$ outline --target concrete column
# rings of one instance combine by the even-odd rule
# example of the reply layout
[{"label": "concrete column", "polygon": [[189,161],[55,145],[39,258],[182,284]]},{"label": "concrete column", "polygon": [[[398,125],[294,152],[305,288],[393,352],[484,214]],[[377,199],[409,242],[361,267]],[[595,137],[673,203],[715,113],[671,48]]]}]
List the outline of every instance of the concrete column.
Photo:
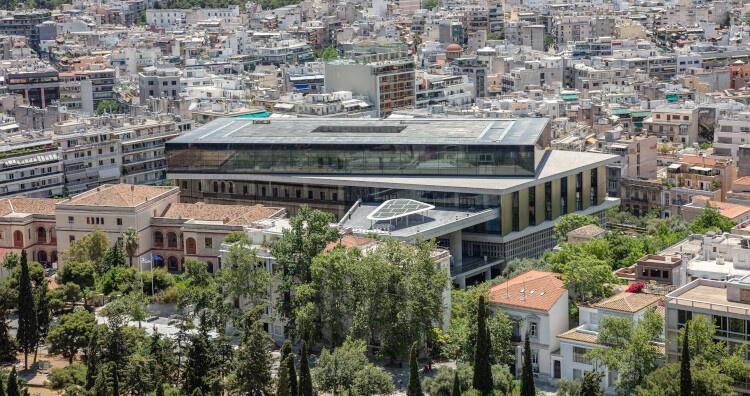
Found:
[{"label": "concrete column", "polygon": [[527,188],[525,188],[519,191],[519,230],[523,230],[529,226],[529,192]]},{"label": "concrete column", "polygon": [[44,91],[44,88],[40,88],[41,106],[43,108],[47,107],[46,106],[46,103]]},{"label": "concrete column", "polygon": [[512,232],[512,194],[505,194],[500,197],[501,203],[500,217],[501,223],[501,234],[506,235]]},{"label": "concrete column", "polygon": [[575,174],[568,177],[567,190],[568,188],[567,194],[568,200],[567,198],[567,203],[568,209],[567,213],[572,213],[576,212],[576,176]]},{"label": "concrete column", "polygon": [[534,188],[536,188],[535,195],[535,202],[536,200],[535,208],[536,218],[535,225],[540,224],[544,222],[545,216],[545,184],[541,183]]},{"label": "concrete column", "polygon": [[552,180],[551,184],[552,190],[551,196],[552,200],[552,214],[551,219],[554,220],[560,216],[561,212],[561,204],[560,200],[561,194],[561,183],[560,179],[555,179],[557,180]]},{"label": "concrete column", "polygon": [[449,235],[450,239],[450,252],[453,257],[454,262],[457,267],[460,267],[462,263],[462,231],[461,230],[453,232]]},{"label": "concrete column", "polygon": [[598,174],[597,175],[597,181],[598,185],[597,188],[597,192],[598,204],[602,204],[605,200],[607,195],[606,169],[605,166],[600,166],[597,170]]},{"label": "concrete column", "polygon": [[486,281],[490,281],[491,279],[491,270],[488,269],[488,270],[484,272],[485,280]]},{"label": "concrete column", "polygon": [[459,289],[463,290],[466,289],[466,280],[465,276],[460,276],[456,278],[457,283],[458,281]]}]

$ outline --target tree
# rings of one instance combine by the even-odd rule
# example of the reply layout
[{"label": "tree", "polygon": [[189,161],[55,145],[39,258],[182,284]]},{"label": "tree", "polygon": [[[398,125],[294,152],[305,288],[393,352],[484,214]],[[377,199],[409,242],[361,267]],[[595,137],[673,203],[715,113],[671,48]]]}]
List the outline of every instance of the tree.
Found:
[{"label": "tree", "polygon": [[[729,395],[734,393],[732,386],[733,381],[731,377],[721,372],[720,367],[714,364],[700,365],[696,365],[691,368],[692,386],[692,391],[691,395],[712,396]],[[675,363],[669,363],[651,372],[635,390],[634,394],[638,396],[678,396],[681,394],[680,383],[675,380],[680,374],[680,365]]]},{"label": "tree", "polygon": [[[292,352],[292,348],[291,341],[287,339],[284,342],[281,349],[281,361],[287,361],[287,368],[289,375],[290,385],[290,392],[291,396],[297,396],[298,390],[298,384],[296,371],[295,367],[294,356]],[[286,360],[288,356],[289,360]]]},{"label": "tree", "polygon": [[555,269],[562,273],[562,279],[568,289],[576,302],[585,302],[594,300],[609,296],[611,292],[611,285],[617,283],[617,279],[613,275],[611,266],[608,262],[591,255],[574,256],[574,258]]},{"label": "tree", "polygon": [[533,371],[531,359],[531,351],[529,337],[527,333],[524,342],[524,351],[523,364],[521,378],[521,389],[520,396],[535,396],[536,393],[533,376]]},{"label": "tree", "polygon": [[458,373],[457,369],[454,373],[453,385],[452,386],[451,396],[460,396],[461,394],[461,390]]},{"label": "tree", "polygon": [[118,111],[119,105],[117,101],[109,99],[102,101],[98,103],[96,110],[97,115],[101,115],[105,113],[114,113]]},{"label": "tree", "polygon": [[73,242],[63,254],[65,263],[76,261],[80,262],[91,261],[96,265],[99,273],[104,272],[101,266],[101,262],[105,254],[109,247],[109,241],[106,234],[98,228],[93,231],[85,235],[80,239]]},{"label": "tree", "polygon": [[233,301],[240,300],[244,302],[243,311],[252,311],[259,312],[266,307],[269,296],[269,287],[271,283],[271,276],[264,266],[257,264],[258,260],[255,249],[250,248],[244,240],[231,245],[222,259],[222,268],[217,275],[216,282],[218,288],[226,297],[224,302],[233,302],[229,305],[234,312],[232,316],[237,321],[241,320],[242,311],[234,309]]},{"label": "tree", "polygon": [[488,396],[492,394],[492,378],[490,357],[491,345],[489,335],[486,326],[486,318],[488,309],[485,304],[485,299],[484,295],[479,295],[478,306],[476,319],[477,327],[476,344],[474,350],[474,363],[473,388],[480,392],[481,396]]},{"label": "tree", "polygon": [[331,351],[327,349],[323,349],[316,363],[316,367],[313,371],[313,378],[317,389],[337,395],[348,392],[352,388],[357,371],[369,364],[365,354],[367,346],[363,340],[353,340],[349,337],[341,346]]},{"label": "tree", "polygon": [[603,396],[604,394],[600,387],[601,380],[604,374],[601,372],[595,370],[585,372],[579,393],[579,396]]},{"label": "tree", "polygon": [[307,345],[305,341],[302,341],[302,344],[300,354],[300,370],[298,388],[298,392],[297,396],[313,396],[314,392],[313,389],[312,378],[309,366]]},{"label": "tree", "polygon": [[[16,340],[10,336],[7,321],[7,310],[6,305],[10,305],[6,301],[6,297],[0,297],[0,363],[13,362],[16,360],[16,353],[18,346]],[[1,382],[0,387],[2,387]]]},{"label": "tree", "polygon": [[338,51],[333,47],[327,47],[323,49],[322,49],[320,53],[319,58],[323,61],[328,61],[336,59],[339,57]]},{"label": "tree", "polygon": [[438,0],[426,0],[424,4],[424,8],[428,10],[434,10],[438,5]]},{"label": "tree", "polygon": [[17,339],[24,354],[24,368],[28,370],[28,354],[35,350],[37,339],[38,341],[38,330],[34,305],[34,299],[32,285],[29,273],[26,250],[23,250],[21,254],[20,267],[20,273],[18,291],[18,324]]},{"label": "tree", "polygon": [[276,396],[291,396],[290,375],[288,368],[288,361],[292,357],[287,357],[280,361],[279,369],[277,377],[277,385]]},{"label": "tree", "polygon": [[734,222],[721,215],[719,211],[715,208],[711,207],[707,201],[705,208],[694,218],[689,227],[690,231],[701,234],[711,231],[729,232],[734,225]]},{"label": "tree", "polygon": [[282,235],[273,245],[272,252],[281,270],[282,281],[279,289],[281,301],[281,314],[290,321],[290,327],[294,327],[294,307],[291,297],[294,290],[298,285],[310,282],[312,277],[310,268],[314,257],[318,255],[329,243],[335,241],[339,236],[338,230],[330,225],[335,220],[331,214],[303,206],[296,215],[290,218],[290,227],[283,230]]},{"label": "tree", "polygon": [[73,283],[79,286],[81,290],[86,290],[93,289],[95,285],[95,278],[97,273],[97,269],[94,263],[90,261],[71,261],[66,263],[58,273],[58,279],[60,284]]},{"label": "tree", "polygon": [[384,395],[388,395],[394,392],[393,378],[390,374],[381,368],[373,365],[367,365],[357,372],[355,375],[351,391],[351,396],[363,396]]},{"label": "tree", "polygon": [[559,242],[563,242],[567,240],[567,234],[571,231],[586,225],[598,225],[599,221],[596,217],[574,213],[561,216],[553,226],[553,238]]},{"label": "tree", "polygon": [[256,320],[256,313],[250,312],[244,318],[242,339],[236,354],[230,388],[240,394],[254,396],[268,395],[272,387],[270,344],[267,333],[262,329],[260,321]]},{"label": "tree", "polygon": [[139,236],[138,232],[135,228],[129,227],[123,234],[124,245],[128,258],[130,267],[133,267],[133,257],[137,254],[139,246]]},{"label": "tree", "polygon": [[205,393],[210,390],[210,378],[211,360],[213,357],[210,352],[209,341],[206,334],[199,332],[191,336],[184,373],[183,390],[183,394],[192,394],[195,390],[199,389]]},{"label": "tree", "polygon": [[7,396],[20,396],[20,392],[19,387],[15,365],[12,368],[10,373],[8,377],[7,388]]},{"label": "tree", "polygon": [[689,322],[684,325],[684,331],[682,337],[682,350],[680,376],[680,396],[690,396],[692,392],[692,382],[690,362],[689,333]]},{"label": "tree", "polygon": [[418,370],[419,370],[417,358],[418,356],[418,347],[416,341],[412,346],[410,354],[409,373],[408,385],[407,390],[407,396],[422,396],[423,394],[421,387]]},{"label": "tree", "polygon": [[125,255],[123,251],[122,245],[122,241],[118,239],[106,252],[102,260],[102,272],[106,272],[113,268],[125,266]]},{"label": "tree", "polygon": [[48,286],[48,282],[46,278],[36,287],[35,300],[35,308],[37,331],[37,339],[35,343],[34,356],[34,362],[37,362],[37,354],[39,345],[43,342],[48,333],[51,320],[51,315],[48,294],[47,296]]},{"label": "tree", "polygon": [[656,369],[662,356],[658,346],[653,343],[661,338],[662,330],[662,317],[652,309],[645,313],[644,317],[634,324],[629,319],[606,316],[600,321],[599,332],[597,342],[604,347],[597,348],[589,352],[590,357],[604,363],[609,369],[619,371],[619,376],[616,386],[619,394],[632,394],[637,386],[642,383],[647,375]]}]

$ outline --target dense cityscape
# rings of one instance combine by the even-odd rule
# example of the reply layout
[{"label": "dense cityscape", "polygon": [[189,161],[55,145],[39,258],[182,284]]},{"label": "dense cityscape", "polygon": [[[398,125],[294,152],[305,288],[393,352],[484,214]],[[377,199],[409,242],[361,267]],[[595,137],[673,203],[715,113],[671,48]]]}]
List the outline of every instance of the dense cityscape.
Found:
[{"label": "dense cityscape", "polygon": [[34,0],[0,2],[0,396],[315,396],[630,396],[750,396],[750,3],[734,0],[257,0]]}]

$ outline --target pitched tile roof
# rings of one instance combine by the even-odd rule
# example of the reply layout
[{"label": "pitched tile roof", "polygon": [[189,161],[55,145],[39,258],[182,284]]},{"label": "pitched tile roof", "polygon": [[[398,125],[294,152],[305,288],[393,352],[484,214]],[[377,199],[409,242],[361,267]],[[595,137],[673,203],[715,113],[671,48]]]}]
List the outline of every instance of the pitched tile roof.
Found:
[{"label": "pitched tile roof", "polygon": [[600,235],[606,231],[597,225],[590,224],[571,230],[568,234],[568,236],[583,237],[595,237]]},{"label": "pitched tile roof", "polygon": [[324,248],[323,252],[328,252],[339,246],[343,247],[345,249],[356,247],[361,248],[371,245],[377,242],[375,239],[364,237],[355,236],[350,234],[340,236],[342,237],[336,241],[331,242]]},{"label": "pitched tile roof", "polygon": [[570,340],[588,343],[593,344],[597,344],[597,340],[598,336],[596,332],[588,331],[582,331],[578,328],[574,328],[558,335],[557,337],[561,339]]},{"label": "pitched tile roof", "polygon": [[171,203],[161,217],[177,219],[188,219],[208,221],[219,221],[224,224],[239,225],[246,225],[256,221],[270,217],[284,210],[276,207],[268,207],[261,205],[230,205],[210,204],[200,202],[196,203]]},{"label": "pitched tile roof", "polygon": [[53,215],[54,213],[56,203],[61,201],[60,199],[14,197],[0,200],[0,216],[5,216],[12,213],[41,214]]},{"label": "pitched tile roof", "polygon": [[105,185],[78,195],[65,202],[66,205],[112,206],[113,207],[135,207],[149,200],[154,199],[163,194],[178,187],[147,186],[143,185],[119,184],[113,184],[111,185]]},{"label": "pitched tile roof", "polygon": [[643,309],[658,303],[662,296],[646,293],[631,293],[625,291],[594,304],[595,307],[610,310],[633,313],[637,312]]},{"label": "pitched tile roof", "polygon": [[541,271],[531,270],[495,286],[490,289],[490,302],[494,304],[537,310],[548,311],[567,292],[559,274]]}]

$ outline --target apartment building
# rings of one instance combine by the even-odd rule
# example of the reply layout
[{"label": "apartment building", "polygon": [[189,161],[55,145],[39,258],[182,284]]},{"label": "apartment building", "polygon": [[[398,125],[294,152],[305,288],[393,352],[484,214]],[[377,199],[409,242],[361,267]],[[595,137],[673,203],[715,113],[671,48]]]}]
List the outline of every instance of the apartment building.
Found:
[{"label": "apartment building", "polygon": [[461,107],[473,103],[474,99],[474,86],[469,81],[468,76],[458,75],[459,76],[447,75],[434,75],[423,72],[417,74],[417,85],[415,107],[422,108],[435,105],[442,105],[454,107]]},{"label": "apartment building", "polygon": [[698,142],[699,128],[699,111],[697,107],[687,108],[662,107],[661,108],[653,109],[651,117],[644,120],[644,129],[650,135],[654,135],[673,143],[680,143],[686,147]]},{"label": "apartment building", "polygon": [[119,140],[121,157],[120,181],[124,183],[143,184],[160,184],[166,179],[166,161],[164,148],[167,141],[180,135],[181,131],[174,120],[140,119],[133,123],[127,123],[114,131],[114,137]]},{"label": "apartment building", "polygon": [[512,340],[516,353],[516,363],[510,370],[516,375],[520,375],[523,364],[523,342],[527,336],[530,342],[532,369],[536,377],[543,381],[548,381],[554,378],[560,378],[560,361],[554,358],[554,354],[560,347],[560,342],[557,336],[569,329],[568,305],[568,292],[558,274],[532,270],[494,286],[490,290],[489,302],[491,310],[501,309],[509,316],[513,323]]},{"label": "apartment building", "polygon": [[[716,329],[714,340],[726,343],[729,350],[735,350],[738,346],[750,347],[750,274],[745,276],[722,281],[703,279],[697,279],[666,295],[666,312],[665,316],[666,346],[668,361],[679,361],[680,353],[679,330],[690,320],[699,316],[705,317],[709,323],[715,323]],[[750,381],[734,383],[735,390],[741,395],[750,395]]]},{"label": "apartment building", "polygon": [[181,73],[177,68],[171,65],[159,65],[144,68],[142,72],[138,74],[138,86],[141,103],[146,103],[147,98],[177,98],[181,90]]},{"label": "apartment building", "polygon": [[656,179],[657,173],[657,138],[653,136],[648,137],[632,136],[622,136],[618,131],[609,131],[605,133],[604,138],[597,141],[596,148],[589,151],[618,155],[621,159],[607,167],[608,192],[610,196],[626,198],[621,192],[622,187],[621,182],[623,178],[632,178],[650,180]]},{"label": "apartment building", "polygon": [[65,179],[65,191],[69,194],[77,194],[91,189],[106,183],[118,183],[120,176],[120,170],[122,159],[121,150],[119,142],[111,130],[94,128],[79,122],[69,122],[56,125],[55,141],[59,148],[63,166]]},{"label": "apartment building", "polygon": [[488,62],[481,57],[477,56],[470,56],[456,59],[451,65],[452,75],[466,75],[471,83],[474,85],[474,94],[475,98],[487,97],[489,67]]},{"label": "apartment building", "polygon": [[694,155],[684,155],[678,160],[667,166],[666,182],[669,187],[664,193],[666,203],[671,205],[672,214],[680,214],[679,207],[693,202],[694,197],[703,197],[715,201],[725,201],[727,192],[731,190],[733,182],[736,178],[736,168],[734,163],[730,158],[722,157],[710,157]]},{"label": "apartment building", "polygon": [[63,169],[58,150],[53,140],[49,137],[39,133],[28,134],[20,132],[4,136],[0,139],[0,197],[23,195],[33,197],[50,197],[62,194],[64,182],[63,175]]},{"label": "apartment building", "polygon": [[750,112],[739,112],[718,120],[717,125],[714,131],[713,153],[718,156],[727,156],[732,158],[735,163],[739,161],[739,147],[746,144],[750,144]]},{"label": "apartment building", "polygon": [[95,109],[94,104],[93,83],[85,73],[77,72],[61,72],[59,75],[60,82],[59,89],[59,102],[61,106],[65,106],[68,110],[79,111],[85,114],[94,114]]},{"label": "apartment building", "polygon": [[367,97],[377,111],[377,116],[384,117],[399,109],[411,108],[415,107],[416,93],[415,65],[413,60],[403,56],[399,53],[390,53],[386,54],[364,55],[341,61],[327,63],[325,67],[325,84],[327,92],[344,91],[351,91],[353,95]]},{"label": "apartment building", "polygon": [[99,64],[91,64],[80,72],[87,76],[87,80],[91,82],[91,86],[93,101],[93,107],[95,110],[99,103],[115,99],[114,85],[116,76],[115,69]]},{"label": "apartment building", "polygon": [[[617,370],[610,370],[606,367],[593,361],[587,354],[590,350],[603,347],[597,340],[599,333],[599,325],[604,318],[610,317],[627,319],[634,323],[642,319],[649,310],[655,309],[662,297],[654,294],[621,292],[613,296],[593,304],[579,306],[579,326],[563,332],[556,336],[559,343],[559,356],[555,356],[553,378],[571,380],[582,380],[584,373],[591,371],[602,371],[601,387],[608,396],[614,394],[618,376]],[[659,348],[663,348],[662,344],[657,344]]]},{"label": "apartment building", "polygon": [[29,105],[37,107],[43,108],[55,101],[60,99],[60,83],[59,74],[57,70],[51,67],[30,67],[9,71],[5,78],[8,92],[18,94],[22,96]]}]

